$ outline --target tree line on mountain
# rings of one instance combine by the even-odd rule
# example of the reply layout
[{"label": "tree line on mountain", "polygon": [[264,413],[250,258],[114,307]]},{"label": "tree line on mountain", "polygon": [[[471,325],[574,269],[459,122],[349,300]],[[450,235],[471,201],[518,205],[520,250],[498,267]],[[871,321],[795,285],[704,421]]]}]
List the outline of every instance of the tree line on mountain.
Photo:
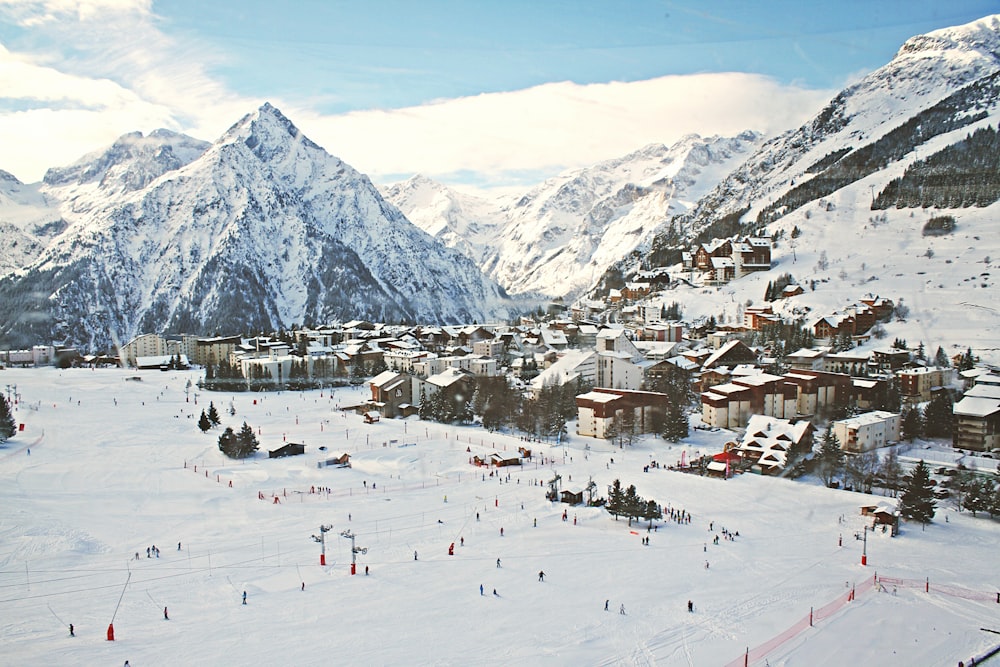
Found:
[{"label": "tree line on mountain", "polygon": [[[1000,199],[1000,135],[991,125],[977,130],[958,143],[948,146],[927,158],[915,162],[906,169],[902,176],[891,180],[872,202],[871,209],[878,210],[893,208],[950,208],[985,207]],[[955,226],[952,218],[951,227],[924,229],[924,234],[950,231]]]},{"label": "tree line on mountain", "polygon": [[988,115],[985,107],[1000,95],[1000,76],[994,74],[963,88],[931,107],[921,111],[878,139],[835,160],[831,157],[812,178],[798,184],[761,210],[756,219],[759,225],[767,224],[807,203],[820,199],[891,164],[931,138],[972,124]]}]

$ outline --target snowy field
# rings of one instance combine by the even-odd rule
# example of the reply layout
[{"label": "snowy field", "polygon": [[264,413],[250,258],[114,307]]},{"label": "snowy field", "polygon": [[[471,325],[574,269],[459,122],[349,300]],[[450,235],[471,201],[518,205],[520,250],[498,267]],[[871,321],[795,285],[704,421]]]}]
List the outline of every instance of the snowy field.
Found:
[{"label": "snowy field", "polygon": [[[872,497],[751,475],[724,481],[642,466],[718,449],[731,434],[692,432],[691,441],[673,447],[653,438],[626,449],[572,435],[564,447],[532,442],[536,461],[493,478],[468,463],[471,455],[517,450],[519,438],[410,420],[370,424],[337,409],[363,399],[363,389],[255,394],[191,394],[186,403],[185,384],[199,374],[101,370],[0,370],[0,390],[15,386],[22,399],[15,416],[27,429],[0,448],[0,662],[6,665],[297,665],[510,665],[727,665],[784,632],[787,638],[751,665],[955,665],[1000,643],[1000,612],[1000,604],[960,593],[975,590],[982,598],[1000,590],[999,523],[945,508],[925,531],[907,524],[896,539],[879,532],[867,535],[867,566],[861,566],[860,507]],[[595,509],[547,502],[543,493],[555,470],[569,489],[581,490],[591,475],[604,495],[613,478],[636,484],[640,496],[692,514],[690,525],[664,520],[652,533]],[[211,399],[236,430],[245,421],[260,431],[261,453],[246,463],[227,461],[216,448],[220,428],[203,435],[195,421]],[[285,441],[306,443],[305,456],[268,460],[267,452]],[[808,614],[844,597],[853,585],[857,598],[808,627]],[[931,592],[902,583],[880,592],[869,584],[877,575],[931,584]],[[352,468],[317,468],[317,462],[348,451]],[[321,524],[333,525],[326,535],[326,567],[319,566],[320,545],[311,539]],[[356,534],[358,575],[350,576],[351,544],[341,532]],[[740,533],[735,540],[721,539],[722,529]],[[116,641],[105,640],[113,618]],[[145,557],[152,544],[160,557]]]}]

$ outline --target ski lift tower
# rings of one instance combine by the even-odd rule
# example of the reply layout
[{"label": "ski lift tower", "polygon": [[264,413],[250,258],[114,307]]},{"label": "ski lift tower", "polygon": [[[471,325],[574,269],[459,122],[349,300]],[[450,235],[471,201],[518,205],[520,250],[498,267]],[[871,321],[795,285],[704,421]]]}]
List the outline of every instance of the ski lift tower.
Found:
[{"label": "ski lift tower", "polygon": [[367,547],[355,547],[355,540],[356,536],[349,529],[340,533],[341,536],[351,540],[351,552],[352,556],[351,569],[351,575],[356,575],[356,554],[358,553],[367,554]]},{"label": "ski lift tower", "polygon": [[559,488],[561,480],[561,475],[557,473],[553,478],[548,481],[549,491],[546,497],[551,501],[557,501],[559,498]]},{"label": "ski lift tower", "polygon": [[321,544],[321,549],[320,566],[326,566],[325,551],[325,534],[332,529],[332,525],[320,525],[320,536],[314,535],[311,536],[314,541]]}]

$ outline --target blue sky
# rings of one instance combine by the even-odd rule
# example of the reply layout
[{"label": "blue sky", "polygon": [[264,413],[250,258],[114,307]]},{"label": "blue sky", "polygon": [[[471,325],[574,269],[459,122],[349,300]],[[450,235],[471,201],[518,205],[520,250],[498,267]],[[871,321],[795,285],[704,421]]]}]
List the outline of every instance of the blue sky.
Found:
[{"label": "blue sky", "polygon": [[624,154],[652,141],[671,143],[687,132],[730,134],[750,128],[773,133],[805,120],[842,86],[889,61],[906,37],[1000,12],[1000,2],[964,1],[735,2],[509,0],[505,2],[303,1],[0,0],[0,167],[29,182],[40,178],[46,167],[65,164],[129,131],[170,127],[209,140],[264,101],[271,101],[317,142],[377,180],[394,180],[419,171],[446,181],[487,187],[529,182],[565,169]]}]

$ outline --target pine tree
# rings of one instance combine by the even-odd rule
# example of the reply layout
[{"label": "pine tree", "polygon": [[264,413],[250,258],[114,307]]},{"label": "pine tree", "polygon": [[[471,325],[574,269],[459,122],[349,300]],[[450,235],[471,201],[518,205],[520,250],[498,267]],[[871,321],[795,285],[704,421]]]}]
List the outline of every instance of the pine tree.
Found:
[{"label": "pine tree", "polygon": [[4,442],[14,435],[16,431],[16,425],[7,399],[0,393],[0,443]]},{"label": "pine tree", "polygon": [[901,431],[902,438],[911,442],[916,438],[921,436],[923,429],[923,415],[919,406],[915,406],[905,411],[902,418]]},{"label": "pine tree", "polygon": [[623,501],[623,507],[624,513],[628,516],[629,526],[631,526],[633,518],[639,518],[643,512],[644,506],[644,502],[637,492],[635,485],[629,485],[624,494]]},{"label": "pine tree", "polygon": [[936,353],[934,362],[936,367],[941,368],[949,368],[951,365],[950,361],[947,355],[941,346],[939,346]]},{"label": "pine tree", "polygon": [[613,483],[608,488],[608,499],[606,505],[608,512],[615,516],[616,522],[620,515],[624,514],[624,493],[619,479],[615,479]]},{"label": "pine tree", "polygon": [[233,431],[232,427],[227,427],[220,436],[218,442],[218,447],[223,454],[230,458],[237,458],[238,446],[236,434]]},{"label": "pine tree", "polygon": [[820,443],[819,460],[819,471],[821,478],[826,486],[831,486],[835,478],[843,472],[845,464],[845,455],[838,438],[832,431],[832,424],[828,424]]},{"label": "pine tree", "polygon": [[214,402],[210,401],[209,410],[208,408],[207,416],[212,425],[216,426],[220,425],[221,421],[218,411],[214,405]]},{"label": "pine tree", "polygon": [[940,391],[933,396],[924,411],[924,430],[927,437],[932,438],[951,438],[954,430],[954,416],[952,400],[946,391]]},{"label": "pine tree", "polygon": [[902,516],[907,519],[917,521],[923,524],[929,523],[934,518],[936,502],[934,495],[934,486],[929,474],[929,470],[924,461],[920,460],[909,475],[905,477],[905,486],[900,498],[899,509]]},{"label": "pine tree", "polygon": [[649,526],[652,528],[653,520],[662,518],[662,510],[656,501],[652,500],[648,500],[645,505],[644,514],[643,512],[642,518],[649,520]]},{"label": "pine tree", "polygon": [[204,432],[206,432],[212,428],[213,426],[204,409],[203,409],[201,413],[200,417],[198,421],[198,427]]},{"label": "pine tree", "polygon": [[238,454],[237,458],[246,458],[254,454],[259,449],[259,443],[253,430],[245,421],[237,435],[236,435],[238,447]]},{"label": "pine tree", "polygon": [[676,401],[672,400],[667,403],[667,408],[662,435],[667,440],[671,442],[677,442],[689,436],[689,426],[688,419],[684,412]]},{"label": "pine tree", "polygon": [[988,479],[983,479],[975,478],[970,482],[969,487],[964,499],[963,507],[971,512],[974,518],[979,511],[990,511],[992,505],[995,492],[992,481]]}]

